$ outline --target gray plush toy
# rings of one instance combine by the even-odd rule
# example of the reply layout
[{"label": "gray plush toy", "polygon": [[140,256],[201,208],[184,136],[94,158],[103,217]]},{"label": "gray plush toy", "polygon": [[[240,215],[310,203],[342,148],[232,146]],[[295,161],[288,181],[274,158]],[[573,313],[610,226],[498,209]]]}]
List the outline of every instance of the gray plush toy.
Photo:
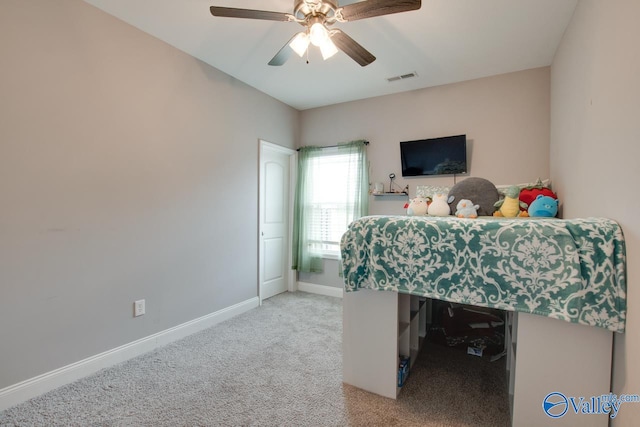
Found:
[{"label": "gray plush toy", "polygon": [[472,201],[474,205],[479,205],[478,212],[478,216],[492,216],[495,209],[494,204],[501,198],[495,185],[486,179],[477,177],[470,177],[454,185],[451,189],[448,196],[448,203],[452,212],[456,211],[457,204],[460,200],[465,199]]}]

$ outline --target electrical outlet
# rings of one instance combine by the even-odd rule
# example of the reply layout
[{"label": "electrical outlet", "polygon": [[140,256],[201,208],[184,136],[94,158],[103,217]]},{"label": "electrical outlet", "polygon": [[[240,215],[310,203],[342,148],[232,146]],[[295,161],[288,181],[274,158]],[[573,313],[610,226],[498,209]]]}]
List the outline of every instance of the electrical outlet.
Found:
[{"label": "electrical outlet", "polygon": [[137,317],[145,314],[145,301],[143,298],[142,300],[138,300],[134,302],[134,317]]}]

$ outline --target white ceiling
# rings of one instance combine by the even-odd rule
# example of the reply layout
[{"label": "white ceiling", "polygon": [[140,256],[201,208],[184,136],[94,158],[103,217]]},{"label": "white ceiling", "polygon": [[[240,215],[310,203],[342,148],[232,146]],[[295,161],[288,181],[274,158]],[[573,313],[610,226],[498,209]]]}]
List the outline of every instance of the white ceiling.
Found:
[{"label": "white ceiling", "polygon": [[[85,0],[101,9],[277,99],[299,110],[467,80],[526,69],[550,65],[559,42],[570,20],[578,0],[423,0],[421,10],[335,24],[378,58],[367,67],[361,67],[342,52],[324,62],[316,49],[310,49],[310,63],[294,54],[283,66],[275,67],[266,65],[289,39],[303,28],[296,23],[213,17],[208,10],[211,5],[292,13],[294,0]],[[416,72],[417,77],[390,83],[386,78]],[[340,5],[352,4],[358,0],[343,0]]]}]

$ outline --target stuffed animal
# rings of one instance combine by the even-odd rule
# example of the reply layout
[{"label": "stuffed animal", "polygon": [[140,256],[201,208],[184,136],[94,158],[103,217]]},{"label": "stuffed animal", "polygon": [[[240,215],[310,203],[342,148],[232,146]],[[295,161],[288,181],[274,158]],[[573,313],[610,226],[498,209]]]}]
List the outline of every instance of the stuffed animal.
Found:
[{"label": "stuffed animal", "polygon": [[477,213],[478,208],[479,210],[479,205],[474,205],[470,200],[466,199],[461,199],[458,203],[456,207],[456,211],[455,215],[459,218],[477,218],[478,214]]},{"label": "stuffed animal", "polygon": [[447,201],[447,195],[442,193],[438,194],[434,194],[431,202],[428,206],[427,214],[435,216],[448,216],[450,213],[450,209],[449,205]]},{"label": "stuffed animal", "polygon": [[410,200],[410,203],[405,204],[403,208],[407,209],[407,214],[411,216],[417,216],[426,215],[428,207],[427,203],[428,199],[422,196],[418,196]]},{"label": "stuffed animal", "polygon": [[458,202],[464,199],[471,200],[479,205],[478,212],[478,216],[491,216],[495,210],[494,204],[501,198],[495,185],[486,179],[477,177],[469,177],[454,185],[450,190],[448,194],[449,197],[448,202],[450,206],[451,212],[454,212]]},{"label": "stuffed animal", "polygon": [[494,207],[498,209],[493,214],[493,216],[506,217],[529,216],[526,213],[521,215],[521,207],[525,209],[527,207],[526,203],[520,201],[519,197],[520,193],[520,188],[515,185],[508,188],[505,192],[505,196],[494,204]]},{"label": "stuffed animal", "polygon": [[558,211],[558,200],[552,197],[542,195],[538,195],[534,201],[530,204],[528,211],[529,216],[534,217],[555,217]]},{"label": "stuffed animal", "polygon": [[[544,184],[539,178],[536,183],[528,186],[521,189],[519,197],[520,201],[524,203],[528,206],[536,199],[538,195],[548,196],[552,198],[557,199],[557,195],[551,190],[551,188]],[[520,210],[528,210],[524,208]]]}]

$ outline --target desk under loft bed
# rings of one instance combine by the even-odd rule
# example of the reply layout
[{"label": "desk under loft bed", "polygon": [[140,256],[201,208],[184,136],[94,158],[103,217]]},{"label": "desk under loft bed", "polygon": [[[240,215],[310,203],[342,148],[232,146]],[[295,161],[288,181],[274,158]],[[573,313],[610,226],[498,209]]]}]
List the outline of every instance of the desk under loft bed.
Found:
[{"label": "desk under loft bed", "polygon": [[[608,394],[610,387],[613,333],[624,333],[626,317],[626,291],[625,246],[622,231],[616,222],[608,219],[490,218],[464,219],[444,217],[371,216],[354,221],[341,240],[342,266],[345,289],[343,312],[343,378],[345,383],[395,399],[402,389],[397,386],[399,357],[404,356],[414,360],[426,335],[425,320],[429,299],[507,310],[507,365],[513,425],[543,425],[551,420],[541,407],[548,393],[560,392],[567,396],[588,397]],[[587,416],[570,411],[554,421],[554,425],[608,425],[607,414]]]}]

